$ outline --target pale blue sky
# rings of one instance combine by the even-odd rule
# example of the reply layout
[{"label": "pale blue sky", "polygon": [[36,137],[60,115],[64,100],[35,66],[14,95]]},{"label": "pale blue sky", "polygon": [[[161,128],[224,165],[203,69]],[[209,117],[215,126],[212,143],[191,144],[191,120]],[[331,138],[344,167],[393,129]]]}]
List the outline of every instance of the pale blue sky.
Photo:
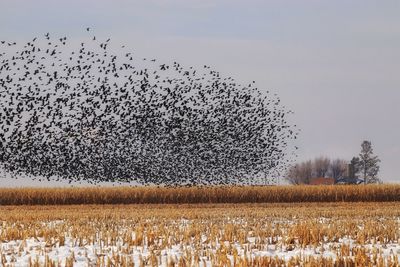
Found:
[{"label": "pale blue sky", "polygon": [[56,36],[68,36],[77,40],[86,34],[83,29],[88,26],[93,27],[93,33],[100,37],[111,37],[115,42],[124,44],[137,54],[166,61],[176,60],[187,66],[210,65],[224,75],[231,76],[244,83],[255,80],[260,89],[272,91],[280,96],[284,105],[295,111],[292,119],[302,130],[299,140],[299,160],[321,155],[350,159],[359,152],[362,140],[367,139],[372,141],[375,151],[381,158],[381,176],[385,182],[400,182],[398,167],[400,163],[400,122],[397,117],[400,113],[400,1],[341,0],[329,1],[278,0],[274,1],[202,0],[151,0],[139,1],[117,0],[72,0],[68,1],[46,0],[0,0],[0,39],[26,41],[48,32]]}]

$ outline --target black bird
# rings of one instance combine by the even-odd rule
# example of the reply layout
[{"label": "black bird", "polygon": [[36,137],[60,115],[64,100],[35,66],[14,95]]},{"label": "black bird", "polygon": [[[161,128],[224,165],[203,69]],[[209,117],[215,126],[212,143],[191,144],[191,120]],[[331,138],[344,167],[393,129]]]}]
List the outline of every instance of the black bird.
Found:
[{"label": "black bird", "polygon": [[[16,51],[5,51],[0,62],[0,165],[8,172],[49,179],[66,180],[70,183],[85,180],[91,183],[135,181],[144,184],[176,185],[181,184],[249,184],[257,182],[254,178],[285,171],[290,153],[289,140],[298,138],[297,126],[287,123],[287,115],[291,113],[282,106],[277,96],[270,96],[269,91],[261,92],[254,86],[254,81],[247,86],[241,86],[230,77],[226,77],[206,65],[200,70],[185,67],[177,62],[170,64],[152,64],[156,59],[135,62],[130,53],[122,52],[118,53],[108,50],[109,39],[104,43],[99,43],[94,36],[95,46],[87,46],[84,42],[77,48],[69,44],[66,37],[54,40],[48,32],[44,37],[47,42],[31,42],[17,47]],[[57,46],[59,40],[63,45]]]}]

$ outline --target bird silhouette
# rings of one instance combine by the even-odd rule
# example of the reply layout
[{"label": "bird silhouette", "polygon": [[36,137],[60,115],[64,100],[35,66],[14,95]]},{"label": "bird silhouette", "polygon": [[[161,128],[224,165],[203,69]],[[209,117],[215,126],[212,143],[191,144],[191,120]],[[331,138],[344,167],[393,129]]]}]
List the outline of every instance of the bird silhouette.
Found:
[{"label": "bird silhouette", "polygon": [[15,49],[8,46],[16,46],[16,42],[9,42],[1,48],[0,59],[0,167],[11,173],[58,180],[63,179],[70,183],[84,180],[90,183],[135,181],[144,184],[168,185],[189,184],[257,184],[263,177],[276,175],[286,170],[293,152],[289,145],[298,135],[297,127],[288,123],[287,116],[293,112],[285,109],[277,96],[259,90],[254,81],[247,86],[242,86],[231,77],[225,77],[206,64],[200,69],[186,68],[177,62],[159,63],[157,59],[135,58],[132,53],[111,51],[108,46],[112,39],[101,42],[94,37],[90,42],[84,41],[76,49],[66,37],[52,38],[48,32],[41,43],[39,36]]}]

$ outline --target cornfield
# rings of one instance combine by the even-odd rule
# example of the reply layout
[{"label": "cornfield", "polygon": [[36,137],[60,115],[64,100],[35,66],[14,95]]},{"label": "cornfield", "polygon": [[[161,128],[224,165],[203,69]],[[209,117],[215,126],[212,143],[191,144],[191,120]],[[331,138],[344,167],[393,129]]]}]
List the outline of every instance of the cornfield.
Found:
[{"label": "cornfield", "polygon": [[133,266],[309,266],[400,266],[400,186],[396,185],[354,186],[282,186],[188,187],[169,188],[165,187],[11,188],[0,189],[0,267],[34,266],[59,267],[86,266],[90,267]]},{"label": "cornfield", "polygon": [[395,202],[375,203],[284,203],[244,204],[161,204],[127,205],[90,205],[0,206],[0,266],[173,266],[379,266],[400,266],[400,204]]},{"label": "cornfield", "polygon": [[0,189],[0,205],[60,205],[83,204],[173,204],[224,203],[288,203],[311,202],[383,202],[400,201],[400,185],[342,185],[328,186],[232,186],[210,187],[178,187],[174,188],[164,187],[105,187],[53,188],[6,188]]}]

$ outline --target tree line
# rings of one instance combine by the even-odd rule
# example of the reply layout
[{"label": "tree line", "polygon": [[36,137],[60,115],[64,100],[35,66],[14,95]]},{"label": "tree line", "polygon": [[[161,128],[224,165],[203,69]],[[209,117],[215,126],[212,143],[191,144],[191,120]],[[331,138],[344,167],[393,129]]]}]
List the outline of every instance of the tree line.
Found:
[{"label": "tree line", "polygon": [[354,184],[361,184],[380,183],[382,182],[378,175],[380,168],[379,164],[380,160],[373,152],[371,141],[363,141],[361,145],[361,150],[358,156],[354,157],[349,161],[340,158],[334,159],[325,156],[321,156],[314,159],[297,163],[289,168],[286,177],[288,182],[295,185],[304,184],[310,184],[313,179],[322,177],[325,178],[333,178],[335,183]]}]

